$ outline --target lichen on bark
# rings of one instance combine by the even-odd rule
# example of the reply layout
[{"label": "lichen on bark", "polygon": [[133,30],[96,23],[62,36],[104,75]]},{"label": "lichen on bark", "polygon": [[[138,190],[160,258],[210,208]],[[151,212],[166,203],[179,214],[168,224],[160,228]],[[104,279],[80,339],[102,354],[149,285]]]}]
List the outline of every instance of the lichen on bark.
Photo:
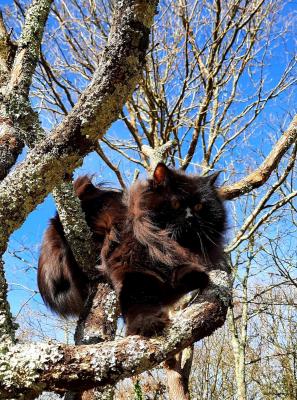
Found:
[{"label": "lichen on bark", "polygon": [[5,279],[3,262],[0,258],[0,359],[7,349],[9,345],[15,343],[15,337],[14,333],[16,326],[13,320],[9,307],[7,300],[7,284]]},{"label": "lichen on bark", "polygon": [[[68,346],[64,345],[32,344],[28,347],[18,345],[11,347],[2,360],[0,367],[2,373],[0,383],[0,393],[5,393],[6,399],[16,397],[21,393],[39,390],[68,390],[74,387],[78,389],[90,389],[94,387],[102,387],[115,384],[119,380],[152,368],[180,351],[194,342],[210,334],[224,323],[230,296],[228,280],[228,273],[223,270],[216,270],[211,273],[212,283],[202,295],[186,309],[176,315],[164,333],[164,336],[148,339],[138,336],[131,336],[120,340],[94,345]],[[20,371],[24,368],[29,377],[24,388],[20,380]],[[34,352],[34,356],[31,364],[31,356]]]},{"label": "lichen on bark", "polygon": [[43,343],[39,343],[35,344],[24,344],[10,345],[5,352],[1,354],[0,361],[0,399],[8,399],[9,393],[14,392],[18,394],[17,396],[20,397],[27,392],[33,392],[40,393],[46,385],[42,382],[39,381],[40,372],[41,370],[46,371],[51,364],[61,361],[63,355],[59,350],[59,346]]},{"label": "lichen on bark", "polygon": [[0,181],[4,178],[14,164],[24,145],[32,146],[44,135],[39,127],[38,115],[32,110],[28,96],[33,74],[37,65],[44,29],[53,0],[33,0],[26,13],[25,20],[20,37],[17,44],[12,42],[4,24],[1,13],[0,16],[0,91],[1,96],[0,113]]},{"label": "lichen on bark", "polygon": [[140,76],[145,57],[148,42],[149,32],[148,26],[152,23],[157,1],[148,2],[144,1],[126,1],[119,2],[119,10],[123,6],[125,10],[125,18],[121,18],[124,13],[117,12],[114,21],[107,47],[101,58],[101,62],[90,85],[85,91],[76,105],[56,130],[47,138],[32,150],[24,163],[15,169],[0,185],[0,206],[2,210],[0,217],[0,223],[3,228],[0,244],[23,222],[25,218],[63,178],[66,173],[70,173],[81,163],[82,157],[94,148],[97,140],[101,137],[113,121],[117,119],[119,113],[127,98],[131,95]]},{"label": "lichen on bark", "polygon": [[85,220],[85,216],[81,208],[80,201],[75,194],[72,182],[64,181],[53,190],[53,194],[57,208],[58,213],[64,229],[65,236],[70,246],[75,259],[82,270],[90,275],[94,275],[94,268],[99,258],[98,251],[93,242],[92,233]]},{"label": "lichen on bark", "polygon": [[[68,174],[81,163],[83,156],[93,149],[97,141],[115,119],[128,97],[132,92],[139,78],[147,49],[149,30],[155,11],[156,1],[149,2],[142,0],[122,0],[117,3],[116,13],[107,48],[101,58],[101,62],[90,85],[83,94],[78,103],[55,131],[32,149],[25,162],[21,165],[2,182],[0,189],[0,248],[4,251],[9,234],[23,222],[29,212]],[[211,333],[224,323],[228,300],[228,295],[224,283],[224,272],[216,286],[216,274],[213,273],[214,284],[201,297],[202,304],[193,304],[186,310],[179,314],[165,332],[165,336],[148,340],[140,337],[130,337],[122,340],[87,346],[61,346],[50,344],[13,345],[9,342],[0,361],[0,398],[14,398],[44,390],[70,390],[75,386],[83,390],[99,386],[112,385],[119,380],[153,367],[195,341]],[[114,299],[112,295],[104,311],[105,316],[112,318],[114,311]],[[5,319],[9,322],[9,313],[5,313]]]},{"label": "lichen on bark", "polygon": [[17,87],[17,91],[25,97],[27,97],[31,83],[33,74],[34,72],[39,58],[40,46],[42,39],[45,26],[53,0],[33,0],[26,13],[25,22],[18,43],[18,47],[12,68],[9,89],[10,91],[13,87]]}]

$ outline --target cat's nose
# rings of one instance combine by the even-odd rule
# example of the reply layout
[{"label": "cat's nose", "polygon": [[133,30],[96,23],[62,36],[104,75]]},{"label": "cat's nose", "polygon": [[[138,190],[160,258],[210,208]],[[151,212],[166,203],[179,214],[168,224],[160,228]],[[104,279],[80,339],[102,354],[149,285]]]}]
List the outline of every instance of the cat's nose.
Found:
[{"label": "cat's nose", "polygon": [[193,216],[192,213],[191,209],[189,208],[190,207],[186,208],[185,212],[186,210],[186,218],[189,218]]}]

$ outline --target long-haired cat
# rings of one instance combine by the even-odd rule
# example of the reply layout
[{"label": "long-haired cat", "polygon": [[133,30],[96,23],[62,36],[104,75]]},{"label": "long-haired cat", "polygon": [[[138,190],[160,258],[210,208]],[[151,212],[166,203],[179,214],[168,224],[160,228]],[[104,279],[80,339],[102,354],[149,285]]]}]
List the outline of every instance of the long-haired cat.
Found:
[{"label": "long-haired cat", "polygon": [[207,270],[223,259],[223,235],[225,228],[225,210],[215,187],[216,174],[207,177],[191,176],[169,169],[162,162],[156,166],[152,179],[134,183],[126,197],[127,214],[118,234],[117,242],[106,240],[102,249],[102,259],[106,273],[119,296],[121,309],[127,326],[127,334],[138,334],[149,336],[159,332],[166,326],[168,319],[167,308],[184,294],[197,288],[204,289],[208,283]]},{"label": "long-haired cat", "polygon": [[[69,245],[65,237],[62,225],[57,214],[50,222],[43,239],[38,266],[38,284],[40,293],[46,305],[55,312],[63,316],[79,315],[83,309],[85,301],[88,295],[89,283],[88,278],[80,268],[76,262]],[[101,249],[106,233],[110,231],[115,222],[115,218],[120,219],[120,215],[123,207],[122,199],[122,192],[105,189],[99,186],[94,186],[89,176],[81,176],[74,183],[74,187],[76,194],[81,201],[81,205],[86,217],[86,221],[93,233],[93,238],[98,248],[98,260],[99,258]]]},{"label": "long-haired cat", "polygon": [[[98,244],[98,256],[101,255],[103,271],[117,292],[123,316],[127,325],[127,334],[140,334],[148,336],[158,333],[166,326],[168,319],[167,308],[185,293],[198,288],[203,289],[208,285],[208,271],[212,265],[223,260],[223,237],[225,226],[225,211],[215,186],[216,174],[207,177],[191,176],[168,168],[160,162],[157,166],[151,179],[134,183],[124,198],[120,192],[108,191],[93,186],[87,177],[80,178],[75,184],[76,191],[82,202],[82,206]],[[81,312],[88,289],[88,281],[75,261],[63,233],[61,224],[57,216],[51,222],[43,241],[38,271],[38,281],[41,294],[47,304],[55,311],[62,315],[77,314]]]}]

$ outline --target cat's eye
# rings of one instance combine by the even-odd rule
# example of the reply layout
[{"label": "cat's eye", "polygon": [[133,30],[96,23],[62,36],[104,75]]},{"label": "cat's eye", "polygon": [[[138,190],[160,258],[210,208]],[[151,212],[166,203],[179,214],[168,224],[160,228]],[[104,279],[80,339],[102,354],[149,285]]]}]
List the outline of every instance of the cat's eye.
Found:
[{"label": "cat's eye", "polygon": [[171,201],[171,204],[172,208],[176,210],[176,209],[180,208],[180,201],[176,199],[175,199]]},{"label": "cat's eye", "polygon": [[193,208],[195,212],[199,212],[202,208],[203,207],[201,203],[196,203],[198,204],[195,204]]}]

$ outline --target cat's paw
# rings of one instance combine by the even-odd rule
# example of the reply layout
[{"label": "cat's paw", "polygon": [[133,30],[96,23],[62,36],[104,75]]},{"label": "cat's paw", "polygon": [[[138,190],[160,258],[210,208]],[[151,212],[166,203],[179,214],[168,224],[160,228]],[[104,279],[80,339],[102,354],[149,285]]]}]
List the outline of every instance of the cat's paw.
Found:
[{"label": "cat's paw", "polygon": [[139,335],[147,337],[158,336],[156,335],[161,335],[164,329],[169,323],[169,319],[167,314],[163,312],[159,312],[159,313],[151,315],[143,314],[138,315],[131,321],[127,322],[126,333],[128,335]]},{"label": "cat's paw", "polygon": [[181,292],[181,293],[185,293],[189,292],[193,290],[201,289],[202,290],[208,286],[209,282],[209,275],[204,271],[198,267],[194,266],[186,266],[179,269],[176,269],[174,275],[173,273],[172,285],[174,289]]},{"label": "cat's paw", "polygon": [[180,286],[184,288],[185,290],[189,291],[197,289],[203,289],[207,287],[209,283],[209,277],[207,273],[203,272],[196,271],[192,271],[190,272],[185,274],[181,277],[179,282]]}]

